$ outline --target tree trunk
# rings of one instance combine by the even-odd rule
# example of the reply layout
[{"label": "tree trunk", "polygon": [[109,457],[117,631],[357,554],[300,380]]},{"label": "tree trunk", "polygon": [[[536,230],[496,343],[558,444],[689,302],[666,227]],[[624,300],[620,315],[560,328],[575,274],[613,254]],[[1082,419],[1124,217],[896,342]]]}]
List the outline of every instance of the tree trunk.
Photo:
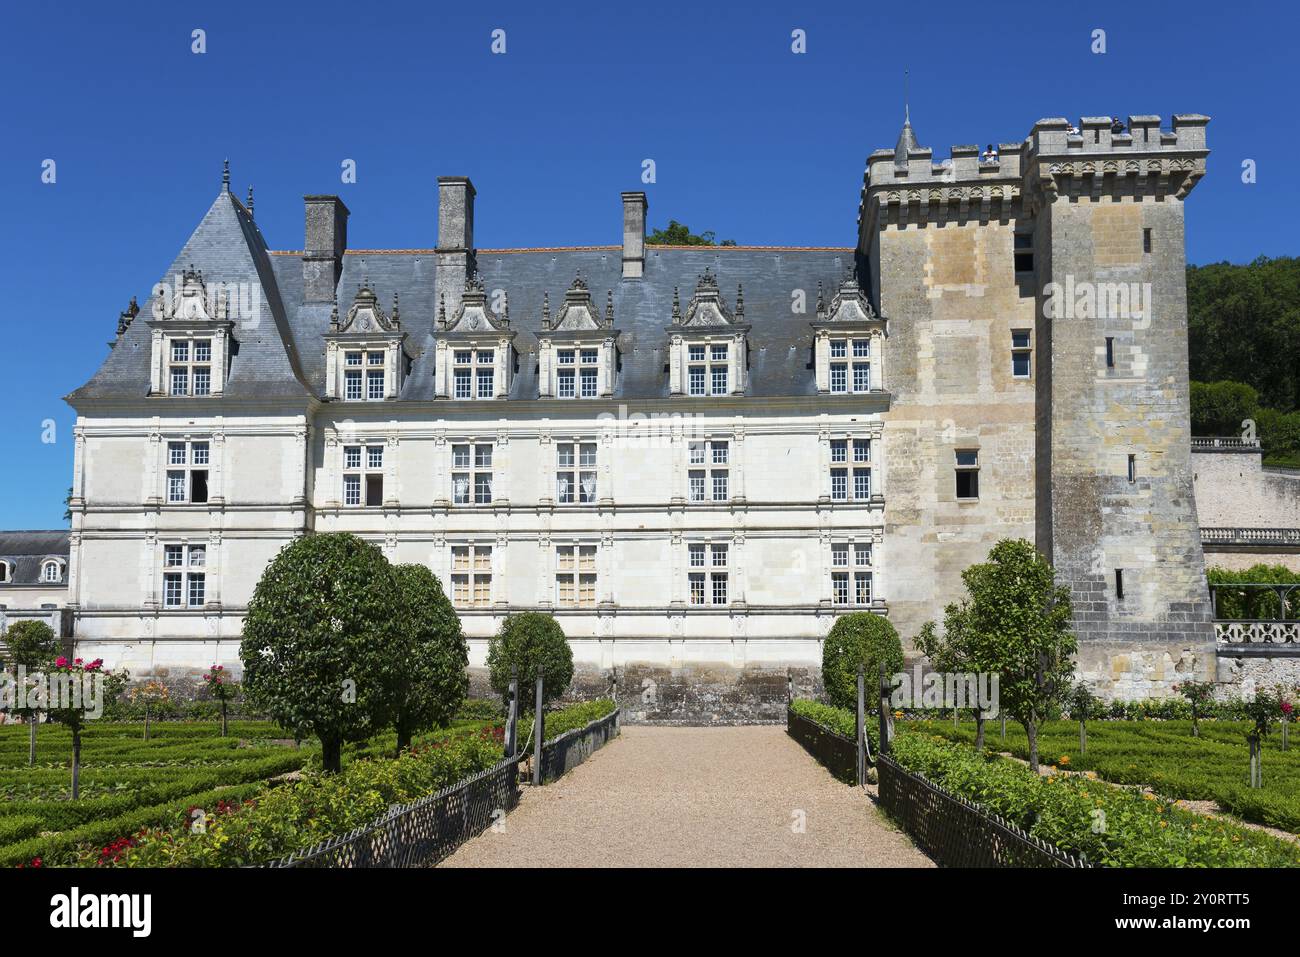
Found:
[{"label": "tree trunk", "polygon": [[1080,754],[1085,754],[1086,752],[1087,739],[1086,732],[1086,725],[1084,721],[1080,719]]},{"label": "tree trunk", "polygon": [[144,740],[148,741],[150,737],[150,707],[146,702],[145,711],[144,736]]},{"label": "tree trunk", "polygon": [[1024,723],[1029,745],[1029,766],[1037,773],[1039,769],[1037,736],[1038,730],[1035,723],[1031,721]]},{"label": "tree trunk", "polygon": [[29,766],[34,766],[36,755],[38,716],[34,711],[28,716],[29,728]]},{"label": "tree trunk", "polygon": [[974,712],[974,718],[976,726],[976,731],[975,746],[976,750],[982,750],[984,746],[985,724],[985,719],[982,711],[976,709]]},{"label": "tree trunk", "polygon": [[228,732],[227,707],[226,699],[222,698],[221,701],[221,737],[226,737]]},{"label": "tree trunk", "polygon": [[399,755],[410,748],[412,734],[409,729],[400,722],[396,728],[397,734],[397,752]]},{"label": "tree trunk", "polygon": [[1199,737],[1199,729],[1197,716],[1195,712],[1193,712],[1193,737]]},{"label": "tree trunk", "polygon": [[322,768],[327,773],[338,773],[341,769],[341,741],[336,737],[321,737],[322,749]]},{"label": "tree trunk", "polygon": [[79,799],[79,784],[80,764],[81,742],[80,730],[75,727],[72,731],[73,754],[72,761],[72,800],[75,801]]}]

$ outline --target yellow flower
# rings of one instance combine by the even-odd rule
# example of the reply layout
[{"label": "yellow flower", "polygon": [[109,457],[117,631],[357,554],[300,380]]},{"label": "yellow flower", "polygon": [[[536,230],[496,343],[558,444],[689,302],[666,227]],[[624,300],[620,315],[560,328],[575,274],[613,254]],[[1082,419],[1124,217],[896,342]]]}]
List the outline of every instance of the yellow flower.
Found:
[{"label": "yellow flower", "polygon": [[1143,799],[1150,801],[1154,801],[1155,799],[1154,795],[1149,792],[1143,792]]},{"label": "yellow flower", "polygon": [[1093,780],[1097,779],[1097,775],[1095,771],[1086,771],[1085,774],[1086,777]]},{"label": "yellow flower", "polygon": [[1067,765],[1070,763],[1070,759],[1069,755],[1062,755],[1059,760],[1059,763],[1063,765]]},{"label": "yellow flower", "polygon": [[897,710],[894,712],[894,716],[897,720],[903,718],[904,714],[903,710]]},{"label": "yellow flower", "polygon": [[1159,822],[1159,823],[1162,828],[1166,827],[1168,823],[1165,819]]}]

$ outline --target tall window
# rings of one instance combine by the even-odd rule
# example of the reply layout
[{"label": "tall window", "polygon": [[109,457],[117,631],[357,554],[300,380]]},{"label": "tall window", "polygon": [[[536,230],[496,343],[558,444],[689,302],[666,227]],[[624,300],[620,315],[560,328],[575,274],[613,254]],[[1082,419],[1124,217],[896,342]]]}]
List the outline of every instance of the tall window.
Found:
[{"label": "tall window", "polygon": [[1031,374],[1031,331],[1026,329],[1012,331],[1012,372],[1014,377],[1021,378],[1028,378]]},{"label": "tall window", "polygon": [[729,445],[728,441],[709,440],[689,443],[688,498],[690,502],[729,502]]},{"label": "tall window", "polygon": [[833,501],[865,501],[871,498],[871,459],[869,439],[831,440],[830,494]]},{"label": "tall window", "polygon": [[868,543],[837,543],[832,545],[832,565],[831,578],[833,603],[837,605],[869,605],[872,600],[872,545]]},{"label": "tall window", "polygon": [[383,505],[383,487],[384,449],[382,445],[344,446],[344,468],[343,481],[345,506],[359,506],[374,507]]},{"label": "tall window", "polygon": [[556,604],[561,607],[594,607],[596,603],[596,545],[570,545],[556,547]]},{"label": "tall window", "polygon": [[453,397],[457,399],[492,399],[495,395],[495,350],[490,348],[453,349]]},{"label": "tall window", "polygon": [[166,480],[167,484],[166,501],[170,503],[206,503],[208,499],[208,482],[210,458],[208,441],[189,442],[178,441],[168,443]]},{"label": "tall window", "polygon": [[830,392],[835,393],[857,393],[870,391],[870,373],[871,343],[869,338],[861,339],[830,339]]},{"label": "tall window", "polygon": [[1013,244],[1014,267],[1015,273],[1033,273],[1034,267],[1033,236],[1028,233],[1018,233],[1014,235]]},{"label": "tall window", "polygon": [[690,604],[695,605],[723,605],[728,603],[729,548],[726,544],[692,543],[688,545]]},{"label": "tall window", "polygon": [[716,395],[726,395],[729,391],[729,368],[728,363],[729,343],[716,343],[711,345],[697,344],[688,345],[688,394],[693,396]]},{"label": "tall window", "polygon": [[490,504],[493,500],[492,490],[493,476],[493,446],[489,444],[455,444],[453,448],[453,460],[452,487],[454,504]]},{"label": "tall window", "polygon": [[492,550],[490,546],[465,545],[452,547],[452,581],[453,601],[457,607],[485,607],[491,605],[491,584]]},{"label": "tall window", "polygon": [[164,548],[163,575],[163,603],[165,608],[202,607],[206,600],[206,545],[166,544]]},{"label": "tall window", "polygon": [[169,394],[173,396],[206,396],[211,394],[211,377],[212,343],[210,339],[171,339],[169,353]]},{"label": "tall window", "polygon": [[956,498],[968,500],[979,499],[979,473],[978,450],[956,450]]},{"label": "tall window", "polygon": [[559,398],[595,398],[598,390],[598,373],[599,369],[598,349],[584,349],[564,348],[557,350],[557,389],[556,393]]},{"label": "tall window", "polygon": [[576,502],[590,504],[596,502],[596,468],[597,450],[596,443],[570,443],[557,443],[557,469],[556,502],[560,504],[572,504]]},{"label": "tall window", "polygon": [[344,399],[354,401],[382,401],[386,395],[386,364],[387,354],[381,350],[349,351],[344,353]]}]

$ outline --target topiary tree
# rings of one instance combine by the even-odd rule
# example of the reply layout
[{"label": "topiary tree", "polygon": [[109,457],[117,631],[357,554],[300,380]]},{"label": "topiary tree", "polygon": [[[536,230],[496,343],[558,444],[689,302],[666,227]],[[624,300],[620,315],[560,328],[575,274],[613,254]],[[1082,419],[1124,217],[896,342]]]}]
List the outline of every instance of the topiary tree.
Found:
[{"label": "topiary tree", "polygon": [[414,734],[435,726],[446,726],[456,714],[468,690],[468,644],[462,632],[460,622],[437,577],[425,566],[408,564],[394,567],[402,599],[403,668],[399,670],[393,690],[393,725],[397,733],[398,751],[408,748]]},{"label": "topiary tree", "polygon": [[1087,740],[1086,725],[1088,718],[1097,712],[1102,704],[1101,699],[1096,696],[1084,682],[1079,682],[1069,696],[1068,702],[1071,717],[1078,721],[1080,726],[1080,754],[1086,753]]},{"label": "topiary tree", "polygon": [[[19,680],[26,682],[28,675],[47,670],[53,663],[59,653],[59,640],[49,625],[41,621],[22,620],[11,625],[5,633],[4,640],[8,648],[8,658],[4,665],[13,673],[16,694]],[[29,727],[29,767],[35,763],[38,725],[40,713],[38,709],[13,707],[12,712],[22,717]]]},{"label": "topiary tree", "polygon": [[150,741],[150,722],[153,709],[170,703],[170,691],[163,683],[157,680],[150,680],[143,685],[135,687],[130,693],[130,698],[133,704],[144,706],[144,725],[143,740]]},{"label": "topiary tree", "polygon": [[957,625],[978,669],[999,675],[999,707],[1024,727],[1028,736],[1031,768],[1038,769],[1038,729],[1054,710],[1060,710],[1072,688],[1077,641],[1071,630],[1071,606],[1068,588],[1055,585],[1052,568],[1027,540],[1000,540],[990,551],[987,562],[968,567],[961,575],[969,597],[948,610],[945,621],[950,632]]},{"label": "topiary tree", "polygon": [[240,649],[244,672],[243,688],[247,697],[297,738],[319,737],[324,770],[335,773],[341,769],[341,748],[345,742],[365,739],[391,723],[395,673],[408,665],[403,653],[402,597],[395,574],[379,548],[349,533],[328,533],[302,537],[285,546],[266,568],[250,601]]},{"label": "topiary tree", "polygon": [[573,659],[572,650],[559,624],[552,616],[533,612],[507,616],[489,644],[488,657],[489,676],[493,690],[503,696],[507,693],[512,668],[516,669],[519,683],[519,700],[521,712],[525,714],[535,706],[535,686],[539,666],[544,667],[544,704],[559,698],[567,689],[573,677]]},{"label": "topiary tree", "polygon": [[[883,663],[887,675],[892,675],[902,670],[904,658],[900,639],[894,626],[885,617],[869,612],[857,612],[838,616],[823,645],[822,675],[825,692],[831,703],[837,707],[856,709],[857,695],[857,676],[859,665],[864,667],[868,690],[878,678],[879,666]],[[868,699],[873,697],[869,689]]]},{"label": "topiary tree", "polygon": [[59,656],[45,672],[49,682],[47,708],[50,719],[68,727],[72,738],[71,800],[79,800],[79,783],[81,764],[82,733],[87,722],[102,715],[105,695],[105,683],[110,673],[104,670],[102,658],[86,663],[80,657],[70,662],[65,656]]},{"label": "topiary tree", "polygon": [[1192,717],[1192,732],[1194,737],[1199,737],[1199,720],[1205,713],[1213,697],[1215,685],[1211,682],[1200,682],[1189,680],[1175,685],[1173,690],[1186,699],[1190,705]]},{"label": "topiary tree", "polygon": [[220,736],[225,737],[228,731],[228,702],[238,693],[239,685],[230,678],[222,665],[215,664],[210,667],[208,672],[203,675],[203,680],[209,695],[219,702],[220,714]]}]

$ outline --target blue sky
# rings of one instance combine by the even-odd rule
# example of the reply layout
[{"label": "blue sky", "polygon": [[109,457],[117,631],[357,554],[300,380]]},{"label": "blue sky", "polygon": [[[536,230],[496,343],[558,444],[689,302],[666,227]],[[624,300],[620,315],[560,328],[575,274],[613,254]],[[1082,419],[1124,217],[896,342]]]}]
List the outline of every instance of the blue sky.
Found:
[{"label": "blue sky", "polygon": [[[476,241],[482,247],[616,243],[620,235],[619,190],[646,188],[654,227],[671,217],[744,244],[851,245],[864,160],[872,149],[893,145],[902,121],[903,69],[910,68],[911,115],[920,140],[942,158],[952,144],[1020,140],[1040,116],[1209,113],[1210,172],[1188,202],[1188,260],[1196,263],[1295,254],[1300,194],[1288,163],[1300,152],[1300,123],[1286,96],[1295,86],[1292,46],[1300,16],[1283,4],[1049,4],[913,3],[594,4],[560,10],[555,4],[311,3],[300,15],[290,3],[7,3],[0,17],[7,52],[0,66],[0,266],[7,305],[0,355],[0,528],[61,527],[64,494],[71,481],[73,412],[61,399],[96,370],[129,297],[146,298],[215,196],[225,156],[238,194],[255,184],[257,219],[272,248],[302,248],[302,194],[337,191],[352,209],[348,241],[355,248],[434,246],[437,175],[471,175],[477,187]],[[658,182],[642,187],[639,175],[644,158],[655,159]],[[1258,183],[1241,183],[1241,160],[1256,160]],[[340,183],[342,160],[357,161],[357,183]],[[191,31],[206,30],[207,53],[191,53]],[[1106,54],[1091,53],[1092,30],[1106,30]],[[790,52],[794,29],[806,30],[807,53]],[[506,54],[491,53],[492,30],[505,30]],[[45,159],[58,164],[55,184],[40,182]]]}]

